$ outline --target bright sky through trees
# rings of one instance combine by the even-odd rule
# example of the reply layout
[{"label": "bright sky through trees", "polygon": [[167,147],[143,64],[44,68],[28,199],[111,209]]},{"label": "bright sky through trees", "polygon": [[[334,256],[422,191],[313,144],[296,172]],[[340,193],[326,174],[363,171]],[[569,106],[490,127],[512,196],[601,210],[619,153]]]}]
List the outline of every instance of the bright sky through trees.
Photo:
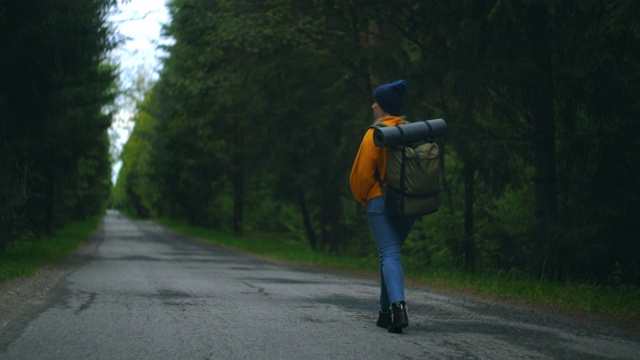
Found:
[{"label": "bright sky through trees", "polygon": [[[158,49],[159,45],[167,42],[166,38],[161,40],[161,31],[162,25],[167,24],[169,20],[168,12],[164,0],[120,0],[117,8],[109,18],[119,33],[127,38],[126,42],[113,52],[112,56],[116,63],[120,64],[121,76],[120,82],[123,89],[133,89],[136,80],[140,74],[148,75],[153,79],[157,79],[157,73],[161,66],[160,59],[162,51]],[[111,130],[115,155],[119,154],[123,144],[127,141],[133,125],[130,121],[135,105],[131,98],[125,97],[118,100],[119,111],[114,120]],[[114,183],[122,163],[117,158],[113,168],[113,179]]]}]

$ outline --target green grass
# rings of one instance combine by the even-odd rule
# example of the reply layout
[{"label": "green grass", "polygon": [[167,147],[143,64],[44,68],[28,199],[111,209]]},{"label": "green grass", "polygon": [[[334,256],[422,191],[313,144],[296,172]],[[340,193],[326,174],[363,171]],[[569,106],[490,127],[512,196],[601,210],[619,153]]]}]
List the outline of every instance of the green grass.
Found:
[{"label": "green grass", "polygon": [[34,275],[38,268],[63,258],[75,250],[83,241],[89,237],[97,227],[103,215],[99,215],[84,221],[75,223],[58,231],[55,235],[45,238],[40,238],[28,237],[7,246],[0,250],[0,282],[17,277]]},{"label": "green grass", "polygon": [[332,254],[311,250],[308,243],[270,235],[239,237],[215,231],[189,226],[182,222],[165,219],[158,219],[157,222],[177,232],[231,248],[257,255],[307,265],[321,266],[338,270],[361,272],[377,272],[377,258],[348,256]]},{"label": "green grass", "polygon": [[[473,274],[453,269],[439,269],[427,268],[405,255],[404,271],[407,282],[417,285],[434,286],[489,296],[501,299],[513,300],[535,305],[547,306],[571,312],[583,312],[615,319],[623,319],[640,322],[640,288],[629,286],[608,287],[588,284],[559,283],[529,279],[520,274],[495,272],[482,274]],[[354,257],[334,255],[319,251],[312,251],[307,243],[279,238],[260,236],[237,237],[209,230],[188,226],[180,222],[160,220],[163,225],[178,232],[228,247],[275,259],[328,268],[335,270],[364,274],[374,277],[378,276],[377,256]]]},{"label": "green grass", "polygon": [[492,296],[502,299],[521,301],[536,305],[547,306],[571,312],[587,313],[609,317],[615,319],[640,320],[640,288],[629,286],[619,286],[611,287],[592,284],[570,283],[562,283],[547,281],[539,281],[503,273],[473,274],[452,270],[443,270],[441,271],[429,271],[418,274],[414,272],[409,274],[410,278],[420,282]]}]

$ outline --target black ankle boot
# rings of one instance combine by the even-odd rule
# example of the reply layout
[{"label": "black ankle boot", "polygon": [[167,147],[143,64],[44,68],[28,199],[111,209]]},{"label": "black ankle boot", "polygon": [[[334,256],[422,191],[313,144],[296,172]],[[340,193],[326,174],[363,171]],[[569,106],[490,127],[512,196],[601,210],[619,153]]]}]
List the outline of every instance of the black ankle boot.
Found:
[{"label": "black ankle boot", "polygon": [[404,301],[399,301],[392,304],[392,310],[391,312],[392,316],[392,320],[389,326],[388,331],[391,333],[397,333],[402,334],[402,328],[408,327],[408,317],[407,313],[406,304]]},{"label": "black ankle boot", "polygon": [[376,323],[376,326],[384,328],[388,328],[391,324],[392,320],[391,313],[389,310],[384,311],[380,309],[378,319]]}]

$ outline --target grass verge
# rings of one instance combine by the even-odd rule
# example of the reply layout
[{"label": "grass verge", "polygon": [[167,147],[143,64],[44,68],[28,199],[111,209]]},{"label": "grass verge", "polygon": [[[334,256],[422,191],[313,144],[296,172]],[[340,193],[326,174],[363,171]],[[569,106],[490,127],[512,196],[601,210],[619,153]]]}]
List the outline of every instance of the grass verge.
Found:
[{"label": "grass verge", "polygon": [[456,270],[436,270],[417,273],[411,271],[409,278],[422,282],[491,296],[501,299],[520,301],[536,305],[546,306],[576,313],[587,313],[619,320],[640,322],[640,288],[632,286],[605,286],[593,284],[571,283],[562,283],[523,278],[501,273],[471,274]]},{"label": "grass verge", "polygon": [[90,236],[97,227],[103,216],[102,214],[84,221],[75,223],[58,231],[55,235],[43,238],[28,237],[7,246],[0,250],[0,282],[23,276],[30,276],[34,274],[39,267],[43,266],[66,256],[78,248],[81,243]]},{"label": "grass verge", "polygon": [[166,219],[158,219],[157,222],[177,232],[231,248],[270,258],[308,265],[321,266],[339,270],[359,272],[377,272],[377,259],[370,257],[359,257],[331,254],[312,250],[307,243],[288,239],[263,236],[239,237],[212,230],[189,226],[183,222]]},{"label": "grass verge", "polygon": [[[470,292],[499,298],[513,300],[535,305],[546,306],[572,312],[587,313],[619,320],[640,322],[640,288],[629,286],[608,287],[588,284],[560,283],[523,278],[523,276],[500,272],[480,274],[473,274],[453,269],[435,269],[425,267],[407,255],[404,262],[405,277],[408,282]],[[238,237],[210,230],[189,226],[182,222],[163,219],[158,222],[175,231],[207,241],[243,251],[276,259],[344,271],[377,276],[378,265],[376,256],[358,257],[329,254],[318,251],[312,251],[306,243],[292,240],[254,236],[248,237]]]}]

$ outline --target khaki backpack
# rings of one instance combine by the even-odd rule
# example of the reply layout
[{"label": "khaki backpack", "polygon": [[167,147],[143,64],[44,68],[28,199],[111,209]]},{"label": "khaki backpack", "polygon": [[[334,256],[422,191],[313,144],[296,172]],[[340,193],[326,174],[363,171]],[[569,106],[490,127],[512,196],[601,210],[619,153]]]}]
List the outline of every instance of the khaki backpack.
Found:
[{"label": "khaki backpack", "polygon": [[[439,207],[439,194],[441,190],[441,177],[440,154],[438,144],[428,139],[417,142],[387,147],[387,160],[385,173],[386,187],[376,172],[376,178],[380,183],[385,201],[387,213],[391,216],[412,217],[426,215],[437,211]],[[378,128],[387,126],[383,124],[370,125],[370,128]]]}]

